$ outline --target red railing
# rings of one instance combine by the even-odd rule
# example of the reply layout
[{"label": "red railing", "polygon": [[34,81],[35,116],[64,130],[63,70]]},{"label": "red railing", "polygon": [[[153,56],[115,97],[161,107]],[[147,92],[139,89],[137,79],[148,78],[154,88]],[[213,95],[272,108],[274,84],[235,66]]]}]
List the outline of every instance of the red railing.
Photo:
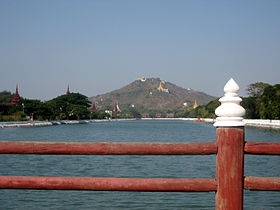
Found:
[{"label": "red railing", "polygon": [[207,155],[216,154],[216,179],[175,179],[151,178],[147,179],[143,178],[105,178],[83,177],[52,177],[18,176],[0,176],[0,188],[5,189],[34,189],[57,190],[84,190],[107,191],[135,191],[166,192],[201,192],[216,191],[216,209],[243,209],[243,190],[280,190],[280,178],[264,177],[244,177],[244,154],[271,155],[280,155],[280,143],[254,142],[244,142],[244,127],[217,127],[216,143],[212,142],[206,143],[77,143],[47,142],[16,142],[4,141],[0,142],[0,154],[17,154],[62,155]]}]

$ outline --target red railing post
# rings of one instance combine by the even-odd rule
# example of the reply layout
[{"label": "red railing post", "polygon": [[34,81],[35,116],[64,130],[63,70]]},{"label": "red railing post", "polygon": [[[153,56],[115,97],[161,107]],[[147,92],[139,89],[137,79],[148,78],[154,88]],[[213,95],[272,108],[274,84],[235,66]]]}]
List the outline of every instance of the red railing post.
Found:
[{"label": "red railing post", "polygon": [[239,210],[243,209],[243,198],[244,154],[244,125],[242,121],[243,120],[242,116],[245,114],[245,110],[240,106],[241,98],[237,94],[239,88],[233,79],[230,79],[224,88],[225,96],[220,99],[221,105],[215,111],[216,115],[218,116],[214,125],[217,127],[216,132],[216,139],[218,150],[216,160],[216,179],[217,183],[216,202],[216,209],[223,210],[225,209],[230,210]]},{"label": "red railing post", "polygon": [[234,209],[232,210],[242,209],[243,203],[243,189],[244,155],[243,149],[244,145],[244,127],[238,127],[234,128],[232,127],[218,127],[216,131],[217,139],[218,151],[216,159],[216,176],[217,182],[216,205],[216,209]]}]

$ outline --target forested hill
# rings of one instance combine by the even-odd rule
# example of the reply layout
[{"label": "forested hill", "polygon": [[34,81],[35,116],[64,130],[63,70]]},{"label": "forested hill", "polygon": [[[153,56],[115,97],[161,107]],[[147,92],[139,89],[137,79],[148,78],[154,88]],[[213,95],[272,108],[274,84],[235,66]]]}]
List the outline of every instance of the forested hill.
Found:
[{"label": "forested hill", "polygon": [[127,109],[132,106],[136,108],[140,111],[145,111],[154,110],[165,111],[172,110],[184,107],[189,107],[193,106],[196,100],[198,105],[206,104],[210,101],[215,99],[215,97],[190,89],[186,89],[178,86],[169,82],[162,81],[158,78],[142,78],[133,82],[126,86],[108,93],[96,96],[91,98],[96,104],[97,108],[101,108],[108,107],[112,106],[118,102],[120,109]]}]

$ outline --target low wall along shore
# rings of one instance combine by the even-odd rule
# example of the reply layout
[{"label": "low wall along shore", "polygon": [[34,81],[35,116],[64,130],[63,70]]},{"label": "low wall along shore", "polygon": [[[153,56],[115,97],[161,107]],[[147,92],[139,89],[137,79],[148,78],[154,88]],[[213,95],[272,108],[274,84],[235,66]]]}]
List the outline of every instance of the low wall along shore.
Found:
[{"label": "low wall along shore", "polygon": [[280,128],[280,120],[267,120],[251,119],[244,119],[243,122],[245,122],[246,127],[247,126],[253,126],[268,127]]},{"label": "low wall along shore", "polygon": [[[55,125],[70,124],[79,124],[94,123],[103,122],[118,121],[137,120],[135,119],[106,119],[102,120],[73,120],[53,121],[33,121],[13,122],[0,122],[0,128],[5,128],[24,127],[47,126]],[[245,126],[267,127],[272,128],[279,128],[280,130],[280,120],[272,120],[252,119],[244,119]],[[215,123],[215,119],[207,118],[142,118],[142,120],[183,120],[199,122]]]},{"label": "low wall along shore", "polygon": [[[243,121],[245,124],[245,126],[250,126],[265,127],[276,128],[280,128],[280,120],[271,120],[255,119],[244,119]],[[204,122],[215,123],[215,119],[211,119],[207,118],[203,119],[204,118],[196,118],[192,121],[200,121]]]},{"label": "low wall along shore", "polygon": [[[58,125],[69,124],[82,124],[98,122],[115,121],[120,121],[123,119],[106,119],[102,120],[71,120],[53,121],[31,121],[13,122],[0,122],[0,128],[5,128],[22,127],[27,127],[46,126]],[[129,120],[131,119],[126,119]]]}]

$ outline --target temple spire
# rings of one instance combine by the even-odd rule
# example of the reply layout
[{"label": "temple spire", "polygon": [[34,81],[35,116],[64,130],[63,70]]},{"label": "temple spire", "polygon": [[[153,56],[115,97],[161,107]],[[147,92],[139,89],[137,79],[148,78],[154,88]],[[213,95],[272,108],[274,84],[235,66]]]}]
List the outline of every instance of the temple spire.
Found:
[{"label": "temple spire", "polygon": [[18,84],[16,84],[16,92],[13,99],[12,98],[11,104],[14,105],[18,105],[18,104],[20,101],[20,97],[18,91]]},{"label": "temple spire", "polygon": [[92,99],[92,105],[91,109],[92,111],[96,111],[97,109],[96,110],[96,105],[94,99]]},{"label": "temple spire", "polygon": [[20,95],[18,93],[18,84],[16,84],[16,95]]},{"label": "temple spire", "polygon": [[195,98],[195,102],[193,106],[193,109],[196,109],[198,107],[197,100]]},{"label": "temple spire", "polygon": [[160,91],[162,91],[163,90],[162,83],[161,81],[160,84],[158,88],[156,88]]},{"label": "temple spire", "polygon": [[70,94],[69,85],[68,83],[67,90],[66,94],[69,95]]}]

